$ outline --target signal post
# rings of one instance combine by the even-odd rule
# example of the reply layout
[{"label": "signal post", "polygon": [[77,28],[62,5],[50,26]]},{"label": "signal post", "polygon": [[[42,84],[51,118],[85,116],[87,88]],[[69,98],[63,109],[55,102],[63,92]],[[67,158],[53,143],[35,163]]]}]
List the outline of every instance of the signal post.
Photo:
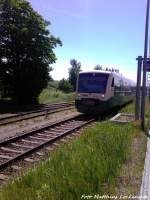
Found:
[{"label": "signal post", "polygon": [[[141,56],[139,56],[136,60],[138,61],[137,76],[137,81],[136,94],[135,111],[135,118],[136,120],[140,120],[141,118],[141,125],[144,131],[145,112],[145,99],[147,87],[146,86],[146,76],[149,71],[150,73],[150,58],[147,58],[146,60]],[[141,76],[142,66],[143,68],[143,75],[145,79],[144,84],[142,86],[142,93],[141,110],[140,107],[141,91]],[[150,99],[150,93],[149,94],[149,101]],[[144,74],[145,72],[145,76]],[[150,88],[149,91],[150,92]]]},{"label": "signal post", "polygon": [[138,120],[139,120],[141,115],[140,114],[141,109],[140,108],[140,98],[141,94],[140,96],[141,92],[141,73],[143,60],[142,56],[139,56],[136,60],[138,61],[137,76],[137,80],[136,95],[135,110],[135,119]]},{"label": "signal post", "polygon": [[144,52],[143,68],[143,78],[142,91],[142,95],[141,110],[141,125],[143,130],[145,130],[145,103],[146,87],[146,79],[147,63],[147,58],[148,46],[148,42],[149,26],[149,12],[150,4],[150,0],[147,0],[146,16],[145,31],[145,37]]}]

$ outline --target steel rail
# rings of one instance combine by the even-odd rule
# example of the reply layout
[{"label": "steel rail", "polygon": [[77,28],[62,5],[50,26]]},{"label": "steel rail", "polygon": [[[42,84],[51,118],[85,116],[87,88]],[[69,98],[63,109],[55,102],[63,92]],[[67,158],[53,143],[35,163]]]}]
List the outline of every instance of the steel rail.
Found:
[{"label": "steel rail", "polygon": [[[37,111],[33,111],[21,113],[14,115],[2,118],[0,118],[0,126],[5,125],[16,122],[20,121],[34,118],[39,117],[45,115],[52,114],[57,112],[66,110],[74,108],[75,107],[71,105],[73,104],[68,104],[64,105],[60,105],[47,108],[38,110]],[[33,116],[30,116],[31,115]]]},{"label": "steel rail", "polygon": [[[13,141],[14,142],[19,142],[21,138],[22,139],[24,138],[28,139],[32,139],[27,137],[41,133],[43,136],[44,138],[40,137],[41,141],[34,144],[37,145],[24,151],[13,157],[10,156],[10,159],[8,159],[0,164],[0,170],[2,170],[4,169],[13,163],[19,160],[24,158],[26,156],[33,153],[34,152],[49,144],[51,144],[58,140],[79,129],[94,121],[96,119],[91,118],[87,118],[85,115],[79,114],[81,115],[77,115],[74,117],[69,118],[49,125],[23,134],[24,135],[17,136],[9,139],[0,143],[0,148],[2,151],[2,147],[7,147],[7,145],[11,145]],[[56,136],[55,129],[53,131],[54,136],[51,132],[50,134],[49,132],[50,138],[45,139],[44,135],[46,133],[42,133],[42,131],[52,131],[52,130],[48,130],[49,128],[56,128],[56,131],[58,131],[57,135]],[[67,129],[63,127],[61,132],[60,133],[57,129],[58,128],[60,129],[59,125],[62,125],[66,123],[66,122],[68,123],[73,123],[73,124],[71,128],[69,124],[68,130],[65,130]],[[34,136],[35,140],[36,142],[37,140],[38,136]],[[13,151],[13,150],[15,151],[15,149],[10,150],[10,155]],[[32,143],[35,141],[30,140],[28,140]],[[16,150],[17,151],[19,152],[21,150]],[[2,152],[0,155],[1,156],[2,156]],[[67,125],[64,126],[67,127]],[[53,138],[51,138],[52,135]],[[11,149],[10,146],[9,149]],[[74,125],[75,122],[76,124]]]},{"label": "steel rail", "polygon": [[58,104],[55,104],[42,106],[44,107],[40,109],[36,109],[31,111],[24,112],[20,112],[15,114],[9,115],[11,116],[2,117],[0,118],[0,122],[2,120],[9,119],[9,118],[21,116],[29,114],[38,113],[39,112],[48,110],[52,108],[52,109],[55,108],[53,109],[58,108],[64,106],[70,106],[74,104],[72,103],[62,103]]}]

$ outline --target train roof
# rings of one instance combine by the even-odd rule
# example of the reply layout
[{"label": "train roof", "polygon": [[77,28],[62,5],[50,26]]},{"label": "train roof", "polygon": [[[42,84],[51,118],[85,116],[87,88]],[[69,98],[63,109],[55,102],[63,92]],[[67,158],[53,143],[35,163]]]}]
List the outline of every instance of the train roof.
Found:
[{"label": "train roof", "polygon": [[99,70],[93,70],[89,71],[85,71],[78,73],[80,74],[93,73],[106,74],[113,74],[115,76],[124,78],[125,77],[121,74],[116,72],[109,71]]},{"label": "train roof", "polygon": [[79,74],[90,73],[102,73],[109,74],[114,73],[110,71],[98,70],[92,70],[90,71],[84,71],[79,73]]},{"label": "train roof", "polygon": [[79,74],[92,73],[99,73],[112,74],[117,77],[123,79],[124,81],[129,83],[133,86],[137,85],[136,84],[134,81],[125,77],[121,74],[118,72],[107,71],[101,70],[93,70],[89,71],[84,71],[79,73]]}]

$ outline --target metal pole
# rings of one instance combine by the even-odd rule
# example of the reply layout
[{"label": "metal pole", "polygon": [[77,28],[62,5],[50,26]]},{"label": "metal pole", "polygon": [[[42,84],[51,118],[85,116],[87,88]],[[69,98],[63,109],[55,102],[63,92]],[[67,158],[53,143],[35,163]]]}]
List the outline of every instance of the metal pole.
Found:
[{"label": "metal pole", "polygon": [[146,97],[148,100],[149,92],[149,85],[148,76],[148,72],[146,75]]},{"label": "metal pole", "polygon": [[146,82],[146,64],[147,58],[148,42],[148,37],[149,21],[149,12],[150,0],[147,0],[147,6],[146,17],[145,32],[145,39],[144,54],[143,70],[143,80],[142,95],[141,113],[141,125],[144,131],[145,127],[145,98]]},{"label": "metal pole", "polygon": [[138,62],[137,76],[137,80],[136,93],[136,97],[135,112],[135,119],[138,120],[140,119],[140,100],[141,86],[141,75],[142,61],[142,56],[140,56],[137,58]]},{"label": "metal pole", "polygon": [[150,81],[149,83],[149,104],[150,102]]},{"label": "metal pole", "polygon": [[148,88],[149,92],[149,97],[148,95],[149,99],[149,104],[150,102],[150,72],[148,75],[148,80],[149,88],[148,86],[149,90]]}]

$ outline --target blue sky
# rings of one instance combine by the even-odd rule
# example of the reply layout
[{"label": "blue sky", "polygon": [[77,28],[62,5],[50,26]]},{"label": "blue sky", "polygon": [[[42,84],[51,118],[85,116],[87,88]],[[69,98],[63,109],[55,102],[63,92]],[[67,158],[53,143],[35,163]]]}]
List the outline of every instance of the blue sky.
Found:
[{"label": "blue sky", "polygon": [[33,8],[47,20],[51,22],[51,26],[49,28],[50,32],[61,39],[63,43],[63,47],[58,47],[54,50],[58,59],[54,65],[52,65],[54,69],[52,73],[53,78],[59,80],[59,79],[68,77],[68,69],[70,66],[70,59],[74,58],[81,62],[83,70],[92,70],[96,64],[101,64],[105,67],[114,67],[119,68],[122,74],[131,79],[136,80],[136,70],[137,66],[136,59],[137,55],[143,55],[144,43],[144,34],[145,18],[146,0],[43,0],[29,0]]}]

